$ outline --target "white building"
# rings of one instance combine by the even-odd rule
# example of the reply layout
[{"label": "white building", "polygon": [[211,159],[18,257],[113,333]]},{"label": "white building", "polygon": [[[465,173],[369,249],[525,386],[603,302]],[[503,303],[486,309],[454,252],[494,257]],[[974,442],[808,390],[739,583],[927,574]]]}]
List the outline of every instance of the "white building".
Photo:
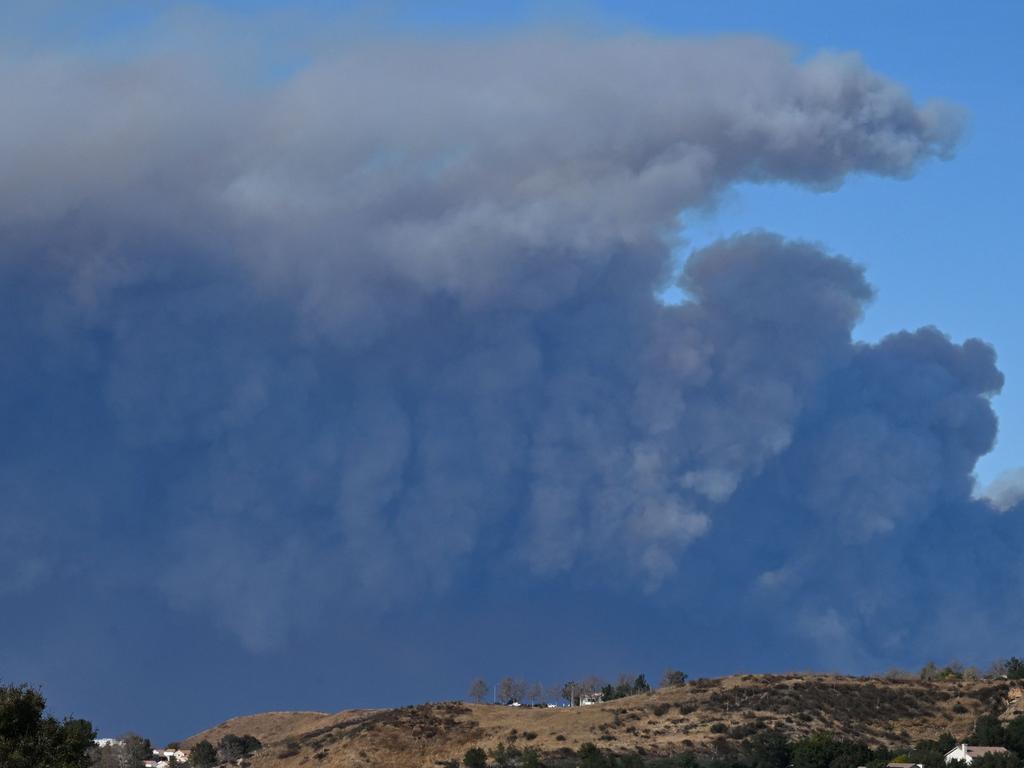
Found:
[{"label": "white building", "polygon": [[603,701],[603,693],[598,691],[582,695],[580,699],[580,705],[583,706],[594,705]]},{"label": "white building", "polygon": [[991,754],[1004,754],[1009,751],[1002,747],[976,746],[972,746],[965,744],[959,744],[947,753],[944,758],[946,764],[956,761],[962,761],[969,765],[972,763],[975,758]]},{"label": "white building", "polygon": [[182,763],[187,762],[191,754],[191,750],[184,750],[174,748],[176,749],[165,749],[161,750],[157,749],[153,749],[154,755],[158,759],[162,758],[168,760],[173,757],[177,762]]}]

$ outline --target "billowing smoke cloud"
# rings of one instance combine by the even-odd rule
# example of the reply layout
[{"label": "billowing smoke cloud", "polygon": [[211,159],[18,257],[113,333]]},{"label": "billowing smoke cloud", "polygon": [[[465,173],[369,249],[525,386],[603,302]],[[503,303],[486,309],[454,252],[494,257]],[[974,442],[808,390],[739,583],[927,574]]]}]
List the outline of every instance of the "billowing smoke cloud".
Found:
[{"label": "billowing smoke cloud", "polygon": [[[190,67],[149,59],[115,64],[48,58],[8,61],[0,69],[7,118],[0,129],[0,246],[5,365],[0,390],[6,422],[0,488],[5,520],[0,590],[26,590],[61,573],[84,573],[103,582],[142,571],[177,608],[212,616],[255,650],[283,643],[290,628],[338,605],[380,611],[508,571],[594,590],[624,583],[656,600],[687,594],[724,568],[739,576],[704,596],[755,612],[782,606],[795,618],[787,627],[855,659],[886,659],[906,645],[887,622],[914,604],[932,627],[941,577],[906,554],[911,541],[938,543],[942,531],[969,527],[981,540],[1008,522],[970,494],[973,465],[993,444],[997,424],[988,399],[1003,383],[990,348],[974,339],[957,345],[933,329],[896,334],[875,345],[853,344],[850,335],[872,293],[859,267],[814,245],[754,232],[692,254],[679,280],[688,300],[668,307],[655,297],[669,279],[680,212],[712,204],[725,186],[747,180],[834,188],[851,172],[907,177],[922,161],[951,154],[962,124],[956,108],[921,104],[852,55],[821,54],[800,64],[790,50],[767,40],[582,39],[539,35],[489,42],[379,44],[322,57],[293,76],[241,87],[210,61]],[[159,548],[160,568],[139,567],[139,549]],[[966,603],[982,577],[956,585]]]},{"label": "billowing smoke cloud", "polygon": [[990,501],[995,508],[1003,512],[1007,511],[1024,501],[1024,468],[1017,468],[1004,471],[983,489],[981,496]]}]

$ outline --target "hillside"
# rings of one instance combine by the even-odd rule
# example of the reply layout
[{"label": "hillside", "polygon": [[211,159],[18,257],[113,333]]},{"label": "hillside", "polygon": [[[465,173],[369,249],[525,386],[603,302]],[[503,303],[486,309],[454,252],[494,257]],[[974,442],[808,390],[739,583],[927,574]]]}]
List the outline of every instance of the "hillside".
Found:
[{"label": "hillside", "polygon": [[382,710],[350,710],[331,715],[316,713],[270,713],[231,720],[183,742],[190,745],[204,737],[214,741],[226,733],[253,734],[266,745],[253,759],[253,768],[288,768],[313,765],[325,768],[434,766],[438,761],[460,756],[471,746],[493,747],[503,740],[533,746],[550,755],[575,749],[589,741],[609,750],[643,750],[652,755],[667,755],[689,750],[706,753],[727,750],[760,730],[776,728],[795,738],[821,729],[874,745],[901,747],[948,731],[959,737],[970,732],[978,715],[994,712],[1007,718],[1020,712],[1022,689],[1004,680],[933,682],[804,674],[800,675],[746,675],[694,681],[686,685],[581,708],[521,708],[448,702]]}]

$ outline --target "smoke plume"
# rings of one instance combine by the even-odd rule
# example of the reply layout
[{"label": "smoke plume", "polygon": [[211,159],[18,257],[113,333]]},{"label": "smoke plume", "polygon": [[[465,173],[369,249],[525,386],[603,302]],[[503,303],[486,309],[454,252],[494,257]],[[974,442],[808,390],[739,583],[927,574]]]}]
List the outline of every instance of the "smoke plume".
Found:
[{"label": "smoke plume", "polygon": [[893,334],[876,344],[855,343],[850,336],[873,292],[858,265],[817,245],[755,231],[692,253],[677,279],[686,301],[668,306],[656,297],[671,279],[681,220],[739,181],[784,182],[834,190],[852,173],[907,177],[924,161],[951,156],[963,122],[957,108],[920,103],[851,54],[820,54],[805,60],[769,39],[589,39],[539,34],[496,41],[376,43],[322,55],[293,75],[245,84],[213,55],[185,65],[156,57],[114,62],[37,55],[0,64],[6,118],[0,130],[0,252],[3,366],[0,391],[6,433],[1,464],[0,597],[81,576],[105,589],[131,574],[175,608],[234,632],[249,649],[268,650],[341,608],[368,617],[437,599],[471,582],[499,588],[508,572],[557,590],[630,591],[640,604],[688,603],[713,615],[728,606],[742,617],[792,616],[765,634],[768,645],[798,635],[822,650],[820,658],[880,664],[907,651],[910,618],[934,651],[963,649],[967,640],[940,608],[954,605],[982,628],[1021,628],[1019,607],[975,600],[989,579],[1018,583],[1014,558],[985,557],[953,578],[937,554],[953,530],[967,546],[1005,551],[1021,534],[1014,515],[995,515],[1020,500],[1002,487],[972,499],[973,464],[992,447],[997,426],[989,399],[1003,384],[992,349],[977,339],[956,344],[934,328]]}]

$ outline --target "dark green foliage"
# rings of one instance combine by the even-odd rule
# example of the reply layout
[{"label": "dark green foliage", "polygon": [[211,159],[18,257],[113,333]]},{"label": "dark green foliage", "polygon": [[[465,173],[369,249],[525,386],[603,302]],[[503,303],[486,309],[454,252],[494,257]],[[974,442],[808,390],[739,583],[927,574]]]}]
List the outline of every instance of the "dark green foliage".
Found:
[{"label": "dark green foliage", "polygon": [[798,742],[793,746],[792,761],[794,768],[830,768],[832,761],[841,754],[841,743],[831,735],[826,733],[817,733]]},{"label": "dark green foliage", "polygon": [[642,693],[646,693],[651,691],[651,687],[644,674],[640,674],[632,682],[627,679],[620,678],[620,682],[616,685],[607,684],[601,690],[604,700],[608,701]]},{"label": "dark green foliage", "polygon": [[1008,679],[1024,679],[1024,661],[1016,657],[1011,657],[1006,663],[1005,673]]},{"label": "dark green foliage", "polygon": [[607,763],[600,749],[593,743],[587,742],[580,747],[577,751],[577,756],[580,768],[605,768]]},{"label": "dark green foliage", "polygon": [[481,748],[477,747],[473,747],[467,750],[463,758],[463,765],[467,768],[485,768],[487,763],[487,753]]},{"label": "dark green foliage", "polygon": [[1004,729],[1004,746],[1018,754],[1020,756],[1024,756],[1024,716],[1020,716],[1007,723]]},{"label": "dark green foliage", "polygon": [[45,700],[39,692],[27,686],[0,686],[0,765],[4,768],[86,768],[90,761],[90,752],[96,734],[90,722],[84,720],[68,719],[61,721],[45,715]]},{"label": "dark green foliage", "polygon": [[1021,761],[1017,754],[1009,752],[998,754],[989,754],[974,758],[970,768],[1020,768]]},{"label": "dark green foliage", "polygon": [[945,768],[944,755],[955,746],[956,740],[951,734],[945,733],[935,740],[925,740],[918,742],[908,755],[909,760],[913,763],[920,763],[929,768]]},{"label": "dark green foliage", "polygon": [[220,758],[223,762],[233,762],[248,757],[263,746],[259,740],[250,735],[237,736],[233,734],[227,734],[218,742],[217,751]]},{"label": "dark green foliage", "polygon": [[521,757],[521,751],[510,743],[499,743],[498,746],[491,750],[489,754],[496,768],[515,768],[518,764]]},{"label": "dark green foliage", "polygon": [[784,734],[774,731],[768,731],[754,736],[747,741],[745,748],[748,758],[747,762],[753,768],[787,768],[790,764],[792,757],[792,746]]},{"label": "dark green foliage", "polygon": [[969,744],[980,746],[1004,746],[1006,735],[1003,725],[995,715],[983,715],[976,720],[974,733],[967,740]]},{"label": "dark green foliage", "polygon": [[192,749],[189,761],[191,768],[210,768],[217,764],[217,754],[215,749],[209,741],[204,740],[197,743]]}]

